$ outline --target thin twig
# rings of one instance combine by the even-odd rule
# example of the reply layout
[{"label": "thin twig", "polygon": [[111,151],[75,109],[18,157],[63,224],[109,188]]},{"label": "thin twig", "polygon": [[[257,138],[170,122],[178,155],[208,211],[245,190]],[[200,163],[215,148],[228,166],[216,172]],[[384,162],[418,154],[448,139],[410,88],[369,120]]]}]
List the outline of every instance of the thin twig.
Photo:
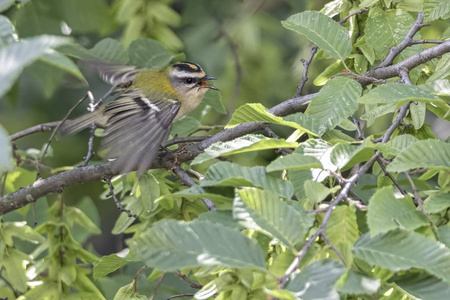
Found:
[{"label": "thin twig", "polygon": [[106,196],[108,197],[110,196],[112,197],[117,208],[119,210],[126,213],[128,216],[128,217],[132,218],[131,217],[137,218],[139,217],[135,214],[131,213],[131,211],[125,208],[120,202],[117,198],[114,192],[114,188],[111,182],[110,178],[104,178],[104,179],[108,186],[110,191]]},{"label": "thin twig", "polygon": [[[356,201],[352,199],[349,197],[348,197],[344,200],[351,205],[354,205],[358,210],[363,211],[367,211],[367,205],[366,205],[361,201]],[[351,192],[350,190],[350,192],[349,195]]]},{"label": "thin twig", "polygon": [[353,116],[350,117],[352,121],[356,126],[357,134],[358,134],[357,137],[358,140],[364,140],[365,138],[365,136],[362,128],[361,127],[361,123],[358,119]]},{"label": "thin twig", "polygon": [[361,9],[357,11],[348,15],[338,22],[341,24],[342,24],[346,23],[349,18],[356,15],[365,13],[369,11],[369,9]]},{"label": "thin twig", "polygon": [[166,299],[168,300],[184,297],[192,297],[196,294],[188,293],[183,293],[185,294],[180,294],[171,296]]},{"label": "thin twig", "polygon": [[210,135],[207,135],[203,136],[195,136],[179,137],[175,137],[164,144],[164,147],[168,147],[175,144],[187,143],[198,142],[202,141],[212,136]]},{"label": "thin twig", "polygon": [[205,125],[201,126],[195,130],[192,134],[200,131],[209,131],[219,129],[224,129],[225,126],[223,125]]},{"label": "thin twig", "polygon": [[154,300],[154,299],[156,296],[160,287],[165,276],[165,273],[163,273],[158,280],[158,282],[154,289],[154,293],[153,294],[149,300]]},{"label": "thin twig", "polygon": [[117,93],[124,91],[124,89],[116,85],[115,85],[111,87],[105,95],[101,98],[99,100],[95,105],[90,106],[88,110],[92,112],[98,109],[108,97]]},{"label": "thin twig", "polygon": [[78,101],[67,113],[65,116],[58,125],[54,128],[52,133],[48,141],[40,158],[38,161],[37,169],[36,180],[40,177],[40,164],[41,166],[43,160],[54,137],[59,128],[62,126],[74,109],[75,109],[88,97],[87,93],[83,98]]},{"label": "thin twig", "polygon": [[379,79],[374,77],[368,76],[364,74],[362,75],[357,74],[349,70],[344,71],[346,72],[339,73],[331,76],[330,79],[331,79],[342,76],[351,76],[355,79],[359,81],[369,82],[373,84],[383,84],[387,83],[387,81],[383,79]]},{"label": "thin twig", "polygon": [[195,289],[199,289],[203,288],[203,286],[194,282],[191,280],[185,275],[179,272],[175,272],[174,274],[181,279],[189,283],[190,287],[191,287]]},{"label": "thin twig", "polygon": [[10,136],[10,140],[13,141],[17,140],[23,137],[37,132],[41,132],[50,131],[61,123],[61,121],[55,121],[57,122],[52,122],[40,124],[16,133]]},{"label": "thin twig", "polygon": [[[276,139],[280,139],[280,136],[279,136],[271,129],[269,124],[265,123],[261,125],[262,129],[266,131],[267,134],[271,137]],[[284,156],[293,152],[293,150],[292,149],[284,148],[280,148],[276,151],[279,153]]]},{"label": "thin twig", "polygon": [[423,200],[420,195],[418,190],[412,178],[409,173],[410,172],[405,172],[405,174],[412,188],[414,196],[414,200],[417,205],[418,205],[420,210],[426,215],[427,215],[423,207]]},{"label": "thin twig", "polygon": [[87,166],[89,162],[95,154],[94,149],[95,132],[97,128],[97,127],[93,122],[90,127],[90,133],[88,143],[88,151],[83,161],[82,166]]},{"label": "thin twig", "polygon": [[297,89],[296,93],[294,97],[296,97],[300,96],[303,88],[305,84],[308,80],[309,79],[307,75],[309,70],[309,66],[318,50],[318,46],[314,45],[311,50],[310,54],[307,60],[301,58],[302,65],[303,63],[304,71],[301,80],[301,82],[297,85]]},{"label": "thin twig", "polygon": [[442,40],[438,40],[428,39],[423,39],[421,40],[411,40],[410,43],[411,45],[420,44],[441,44],[446,41]]},{"label": "thin twig", "polygon": [[135,275],[133,284],[134,286],[134,292],[137,293],[138,293],[137,286],[137,282],[139,275],[148,267],[145,265],[143,266],[139,269]]},{"label": "thin twig", "polygon": [[[174,172],[186,185],[191,186],[197,185],[194,181],[181,167],[177,165],[173,170]],[[216,210],[217,209],[215,205],[211,200],[206,198],[202,198],[202,201],[208,209],[210,211]]]},{"label": "thin twig", "polygon": [[344,258],[341,252],[334,246],[329,238],[326,233],[324,229],[322,232],[321,230],[321,236],[325,242],[329,247],[329,248],[333,250],[345,266],[347,265],[345,262]]},{"label": "thin twig", "polygon": [[407,195],[408,193],[399,183],[393,176],[390,172],[388,172],[384,163],[381,158],[381,155],[380,155],[377,160],[381,168],[384,173],[394,184],[397,188],[402,194],[403,195]]},{"label": "thin twig", "polygon": [[395,58],[406,48],[411,45],[411,41],[413,41],[413,38],[416,33],[422,28],[427,25],[426,24],[422,24],[424,19],[424,14],[423,12],[419,12],[417,16],[417,18],[413,25],[410,29],[402,42],[398,45],[390,49],[389,53],[386,57],[377,67],[378,68],[385,67],[391,65]]},{"label": "thin twig", "polygon": [[194,176],[199,180],[200,180],[204,179],[204,175],[192,169],[190,169],[186,171]]}]

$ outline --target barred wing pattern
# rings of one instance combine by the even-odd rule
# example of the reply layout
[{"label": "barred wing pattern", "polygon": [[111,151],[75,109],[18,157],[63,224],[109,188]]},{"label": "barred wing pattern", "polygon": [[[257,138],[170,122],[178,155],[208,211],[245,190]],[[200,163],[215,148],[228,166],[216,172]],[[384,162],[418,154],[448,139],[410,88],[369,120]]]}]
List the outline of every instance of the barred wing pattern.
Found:
[{"label": "barred wing pattern", "polygon": [[170,132],[172,121],[177,114],[180,107],[180,103],[177,99],[173,99],[159,94],[158,101],[151,101],[140,92],[133,89],[127,92],[106,106],[104,113],[108,118],[105,131],[105,135],[102,141],[102,149],[108,149],[107,158],[117,158],[112,167],[117,171],[124,173],[135,170],[140,174],[144,173],[149,168],[162,143],[166,141]]}]

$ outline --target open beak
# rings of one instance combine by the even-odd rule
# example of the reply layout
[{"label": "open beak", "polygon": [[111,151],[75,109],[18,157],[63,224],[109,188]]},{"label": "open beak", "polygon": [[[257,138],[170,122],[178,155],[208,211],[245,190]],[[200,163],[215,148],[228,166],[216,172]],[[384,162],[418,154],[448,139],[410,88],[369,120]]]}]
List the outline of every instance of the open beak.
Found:
[{"label": "open beak", "polygon": [[219,91],[219,89],[214,86],[211,85],[207,83],[207,80],[216,80],[216,78],[208,76],[204,76],[206,77],[203,77],[201,81],[199,82],[199,86],[203,88],[207,88]]}]

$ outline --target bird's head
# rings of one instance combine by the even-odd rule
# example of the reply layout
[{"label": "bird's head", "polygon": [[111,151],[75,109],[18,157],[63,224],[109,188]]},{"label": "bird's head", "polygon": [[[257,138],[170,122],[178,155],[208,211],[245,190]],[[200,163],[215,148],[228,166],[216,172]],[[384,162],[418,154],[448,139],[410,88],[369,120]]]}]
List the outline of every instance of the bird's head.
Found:
[{"label": "bird's head", "polygon": [[167,69],[167,73],[174,88],[181,97],[185,100],[196,102],[198,104],[202,99],[208,89],[218,90],[217,88],[207,83],[208,80],[214,80],[215,78],[208,76],[198,64],[189,62],[178,62],[173,64]]}]

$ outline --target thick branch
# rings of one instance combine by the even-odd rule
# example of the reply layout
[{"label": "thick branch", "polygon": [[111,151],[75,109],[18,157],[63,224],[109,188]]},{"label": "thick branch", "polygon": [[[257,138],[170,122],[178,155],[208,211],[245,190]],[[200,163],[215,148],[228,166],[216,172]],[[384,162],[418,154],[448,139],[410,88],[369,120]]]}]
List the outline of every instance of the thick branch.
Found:
[{"label": "thick branch", "polygon": [[[394,65],[386,67],[373,69],[364,75],[369,77],[373,77],[381,79],[386,79],[390,78],[397,77],[400,69],[412,70],[414,68],[426,62],[450,52],[450,40],[448,40],[439,45],[430,48],[423,51],[404,60]],[[359,83],[364,84],[371,83],[362,80]]]},{"label": "thick branch", "polygon": [[[41,179],[30,185],[10,194],[0,198],[0,215],[24,206],[35,201],[39,198],[60,191],[65,187],[92,181],[97,181],[107,177],[118,175],[111,171],[109,162],[97,165],[79,168],[64,172],[45,179]],[[230,129],[225,129],[205,140],[195,144],[188,145],[182,149],[174,152],[179,163],[191,160],[206,149],[209,146],[219,141],[228,141],[260,129],[261,123],[254,122],[242,124]],[[400,69],[409,70],[434,58],[436,58],[450,51],[450,41],[446,41],[441,44],[423,51],[403,61],[391,66],[372,70],[364,75],[371,77],[386,79],[399,76]],[[284,116],[298,112],[304,104],[314,98],[317,94],[308,95],[287,100],[268,110],[273,114],[277,116]],[[154,160],[152,168],[165,168],[169,169],[174,166],[174,158],[172,154],[168,153],[162,153]],[[400,110],[397,118],[382,138],[388,140],[400,123],[409,108],[409,104],[405,104]],[[370,83],[360,79],[360,83],[364,85]]]}]

